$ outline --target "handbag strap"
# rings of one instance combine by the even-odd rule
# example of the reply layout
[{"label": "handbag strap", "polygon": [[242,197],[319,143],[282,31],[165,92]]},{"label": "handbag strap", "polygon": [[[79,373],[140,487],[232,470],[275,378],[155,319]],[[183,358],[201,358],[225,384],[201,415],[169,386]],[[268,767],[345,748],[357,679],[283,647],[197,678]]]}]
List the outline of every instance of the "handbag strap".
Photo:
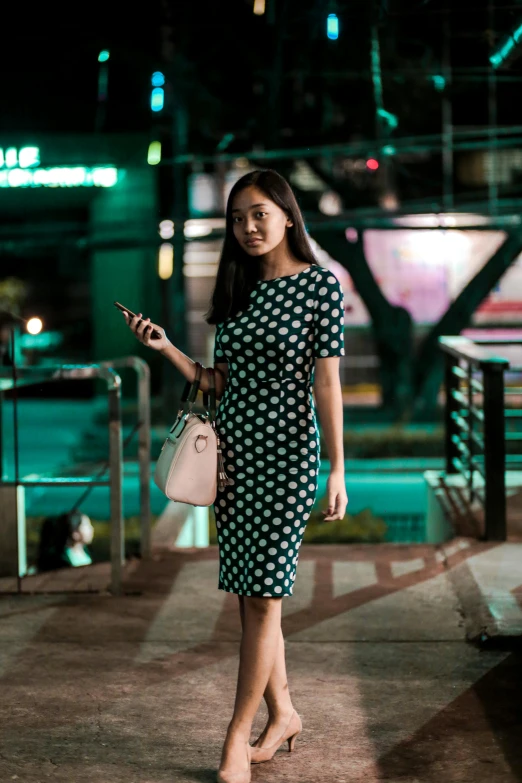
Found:
[{"label": "handbag strap", "polygon": [[[180,408],[178,412],[178,421],[185,411],[185,405],[188,400],[188,411],[190,412],[195,401],[199,390],[203,367],[202,363],[195,361],[196,373],[193,382],[187,380],[182,394]],[[206,368],[209,379],[209,393],[203,391],[203,403],[211,422],[215,422],[216,414],[215,374],[214,368]],[[209,395],[210,397],[210,411],[209,408]]]},{"label": "handbag strap", "polygon": [[188,380],[187,381],[184,388],[181,399],[181,409],[184,409],[186,403],[188,400],[190,412],[198,393],[203,366],[199,362],[195,361],[196,369],[195,379],[192,382]]},{"label": "handbag strap", "polygon": [[[203,403],[212,423],[216,420],[216,399],[215,376],[215,369],[210,367],[206,368],[209,379],[209,392],[203,392]],[[209,407],[209,396],[210,398],[210,410]]]}]

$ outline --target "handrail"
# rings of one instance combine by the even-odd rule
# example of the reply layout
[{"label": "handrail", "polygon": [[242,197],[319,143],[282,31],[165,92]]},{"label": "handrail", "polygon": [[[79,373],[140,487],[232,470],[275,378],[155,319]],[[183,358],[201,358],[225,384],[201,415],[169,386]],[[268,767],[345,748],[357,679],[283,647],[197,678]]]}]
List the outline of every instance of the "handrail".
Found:
[{"label": "handrail", "polygon": [[[483,502],[485,518],[485,539],[505,541],[507,532],[505,471],[506,467],[506,442],[504,404],[505,385],[504,374],[510,367],[510,361],[493,350],[464,337],[442,336],[439,340],[439,345],[445,356],[445,453],[447,474],[460,474],[466,482],[468,490],[468,501],[470,505],[475,499]],[[477,472],[484,478],[485,490],[483,498],[475,486],[474,477]],[[483,375],[480,383],[472,374],[478,372]]]},{"label": "handrail", "polygon": [[439,345],[444,352],[458,359],[461,359],[481,370],[496,367],[503,370],[508,368],[510,364],[506,357],[492,355],[491,350],[482,347],[478,344],[468,338],[459,336],[441,336],[439,339]]},{"label": "handrail", "polygon": [[[42,485],[51,486],[62,485],[73,486],[110,486],[111,536],[111,592],[116,595],[122,594],[122,567],[125,561],[123,518],[123,461],[121,407],[121,376],[114,370],[115,365],[135,368],[138,374],[140,489],[141,531],[142,557],[150,556],[150,478],[150,371],[146,362],[138,357],[124,357],[89,365],[60,365],[45,367],[18,367],[16,386],[25,386],[61,380],[100,379],[107,381],[109,422],[109,481],[86,478],[46,478],[11,482],[3,480],[1,432],[0,427],[0,485],[9,486],[16,484],[22,486]],[[0,367],[0,402],[3,392],[15,388],[10,367]]]}]

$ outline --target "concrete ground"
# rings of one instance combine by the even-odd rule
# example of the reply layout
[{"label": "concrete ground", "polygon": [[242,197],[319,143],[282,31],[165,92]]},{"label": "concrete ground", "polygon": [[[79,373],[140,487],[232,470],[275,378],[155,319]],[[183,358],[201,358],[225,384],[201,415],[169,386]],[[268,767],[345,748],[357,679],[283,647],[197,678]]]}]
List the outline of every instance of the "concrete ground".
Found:
[{"label": "concrete ground", "polygon": [[[340,783],[390,781],[405,783],[515,783],[522,780],[522,654],[506,645],[482,649],[465,639],[477,635],[482,623],[491,624],[495,613],[508,606],[513,630],[522,631],[522,545],[483,543],[458,538],[444,546],[302,546],[293,597],[283,598],[283,620],[290,691],[304,726],[291,755],[283,747],[269,763],[252,766],[252,782]],[[106,593],[5,596],[0,599],[0,782],[35,783],[49,780],[67,783],[208,783],[214,782],[226,729],[232,713],[237,675],[240,626],[236,595],[217,590],[218,558],[216,546],[200,550],[157,551],[150,562],[132,561],[126,565],[125,595],[116,598]],[[101,589],[108,583],[108,568],[100,566],[74,570],[77,589]],[[55,590],[74,587],[69,574],[32,578],[24,589]],[[266,709],[262,703],[254,722],[252,742],[264,727]]]}]

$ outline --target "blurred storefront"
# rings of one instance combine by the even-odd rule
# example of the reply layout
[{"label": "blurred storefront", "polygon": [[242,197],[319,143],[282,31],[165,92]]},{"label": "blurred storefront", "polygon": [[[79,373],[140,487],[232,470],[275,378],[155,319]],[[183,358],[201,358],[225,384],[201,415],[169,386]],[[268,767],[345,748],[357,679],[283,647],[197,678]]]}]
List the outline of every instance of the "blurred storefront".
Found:
[{"label": "blurred storefront", "polygon": [[25,290],[20,309],[22,316],[38,315],[44,323],[44,331],[61,334],[61,353],[69,359],[98,360],[136,350],[136,342],[128,330],[115,328],[112,303],[116,299],[141,305],[153,314],[157,314],[158,282],[156,267],[157,241],[157,204],[155,172],[145,164],[148,138],[135,134],[42,136],[24,133],[0,138],[0,276],[2,280],[22,280]]}]

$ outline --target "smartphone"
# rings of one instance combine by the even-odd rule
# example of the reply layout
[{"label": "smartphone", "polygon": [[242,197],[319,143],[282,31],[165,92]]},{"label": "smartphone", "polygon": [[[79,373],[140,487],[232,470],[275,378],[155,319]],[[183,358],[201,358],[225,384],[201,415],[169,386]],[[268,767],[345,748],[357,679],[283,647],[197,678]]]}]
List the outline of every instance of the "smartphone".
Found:
[{"label": "smartphone", "polygon": [[[118,302],[115,301],[113,305],[123,312],[127,312],[131,317],[137,317],[135,313],[132,312],[129,308],[125,307]],[[154,328],[151,333],[151,339],[158,339],[162,337],[161,333],[160,333]]]}]

